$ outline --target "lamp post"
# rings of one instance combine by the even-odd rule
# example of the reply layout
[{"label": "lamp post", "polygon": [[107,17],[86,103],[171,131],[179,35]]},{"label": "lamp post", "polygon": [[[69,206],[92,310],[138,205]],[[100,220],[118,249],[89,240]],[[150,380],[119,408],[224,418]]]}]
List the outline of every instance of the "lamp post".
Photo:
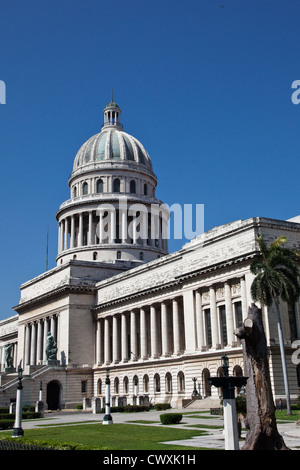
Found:
[{"label": "lamp post", "polygon": [[237,423],[237,419],[235,397],[234,391],[236,387],[241,387],[246,385],[248,377],[239,377],[229,376],[228,369],[229,371],[229,362],[228,357],[224,354],[222,357],[222,361],[223,377],[214,377],[210,378],[209,382],[216,387],[221,387],[223,391],[223,411],[224,421],[225,443],[225,450],[239,450],[238,428]]},{"label": "lamp post", "polygon": [[105,390],[105,415],[104,415],[102,424],[108,425],[109,424],[113,424],[113,422],[112,418],[110,414],[110,383],[109,372],[109,368],[107,368],[106,371]]},{"label": "lamp post", "polygon": [[23,379],[22,373],[23,371],[20,364],[18,367],[18,382],[16,400],[15,421],[13,430],[12,437],[22,437],[24,434],[21,421],[22,421],[22,388],[23,390],[22,381],[22,377]]}]

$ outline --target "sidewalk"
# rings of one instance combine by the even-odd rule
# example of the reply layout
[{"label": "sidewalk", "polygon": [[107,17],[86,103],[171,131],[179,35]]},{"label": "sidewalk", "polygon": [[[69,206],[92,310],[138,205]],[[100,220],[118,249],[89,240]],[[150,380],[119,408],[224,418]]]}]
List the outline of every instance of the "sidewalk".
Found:
[{"label": "sidewalk", "polygon": [[[168,444],[177,444],[175,445],[202,447],[214,449],[224,449],[223,418],[220,416],[211,416],[209,410],[205,413],[197,409],[189,409],[187,413],[196,413],[189,415],[184,415],[181,423],[173,426],[177,428],[190,429],[195,430],[197,425],[201,425],[201,431],[205,431],[208,434],[204,436],[198,436],[191,439],[176,441],[169,441]],[[21,423],[24,430],[37,428],[41,426],[52,426],[56,424],[61,425],[74,425],[86,422],[98,422],[102,424],[103,414],[94,414],[88,411],[78,411],[64,410],[62,411],[45,413],[45,417],[42,419],[33,420]],[[160,414],[168,412],[168,411],[155,411],[131,413],[112,413],[113,424],[122,423],[126,423],[136,421],[149,421],[149,424],[141,423],[141,425],[156,426],[161,426],[160,419]],[[294,450],[300,450],[300,426],[294,423],[277,423],[278,430],[283,437],[287,446]],[[186,413],[186,410],[181,410],[171,409],[169,412],[176,413]],[[242,432],[242,438],[240,442],[240,448],[242,448],[246,432]],[[220,428],[214,429],[206,427],[211,425],[220,426]],[[150,423],[150,421],[155,421],[155,423]]]}]

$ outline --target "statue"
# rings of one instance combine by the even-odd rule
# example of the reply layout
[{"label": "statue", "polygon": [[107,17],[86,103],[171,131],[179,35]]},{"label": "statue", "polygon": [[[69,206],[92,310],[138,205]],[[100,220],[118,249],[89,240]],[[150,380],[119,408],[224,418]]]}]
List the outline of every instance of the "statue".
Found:
[{"label": "statue", "polygon": [[13,360],[12,356],[13,344],[11,343],[9,343],[5,345],[5,358],[6,368],[12,368],[13,366]]},{"label": "statue", "polygon": [[47,360],[56,360],[57,350],[57,346],[53,336],[52,336],[50,332],[49,331],[47,335],[46,348],[46,356]]}]

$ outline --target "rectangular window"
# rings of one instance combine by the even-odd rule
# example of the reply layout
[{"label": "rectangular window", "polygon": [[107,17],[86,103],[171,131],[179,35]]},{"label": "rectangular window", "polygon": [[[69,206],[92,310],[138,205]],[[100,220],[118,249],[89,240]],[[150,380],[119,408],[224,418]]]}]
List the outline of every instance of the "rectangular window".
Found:
[{"label": "rectangular window", "polygon": [[226,310],[225,305],[219,307],[219,314],[220,326],[221,340],[221,344],[224,346],[226,346],[228,341],[227,340],[227,336],[226,317]]},{"label": "rectangular window", "polygon": [[88,381],[84,380],[82,381],[81,382],[81,393],[86,393],[87,391],[87,382]]},{"label": "rectangular window", "polygon": [[235,324],[236,328],[238,328],[242,327],[243,323],[242,310],[242,303],[240,302],[235,302],[234,305],[235,320]]},{"label": "rectangular window", "polygon": [[205,328],[206,341],[206,345],[209,347],[213,346],[212,345],[211,325],[210,310],[211,309],[206,309],[207,310],[204,310]]}]

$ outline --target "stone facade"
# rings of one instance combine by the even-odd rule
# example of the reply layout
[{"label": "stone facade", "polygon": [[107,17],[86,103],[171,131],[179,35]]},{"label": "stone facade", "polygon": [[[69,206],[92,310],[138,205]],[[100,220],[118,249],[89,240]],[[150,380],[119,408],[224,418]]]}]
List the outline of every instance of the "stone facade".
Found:
[{"label": "stone facade", "polygon": [[[59,237],[57,267],[23,284],[19,304],[14,307],[17,315],[0,322],[1,372],[0,405],[7,405],[16,398],[17,368],[20,363],[23,370],[24,404],[36,404],[41,384],[47,409],[74,407],[78,402],[90,406],[96,397],[104,404],[106,372],[110,370],[112,405],[169,402],[173,406],[183,406],[191,399],[195,384],[201,400],[215,399],[218,405],[219,391],[209,385],[208,378],[219,374],[222,354],[229,355],[230,374],[243,375],[242,349],[233,332],[242,323],[252,302],[250,289],[253,278],[249,266],[258,253],[256,238],[260,232],[268,243],[281,235],[286,235],[289,247],[300,249],[300,222],[298,218],[288,221],[259,218],[236,221],[213,229],[197,237],[173,254],[167,254],[167,241],[163,236],[167,219],[167,210],[161,218],[153,219],[142,237],[144,223],[150,220],[148,211],[152,203],[161,204],[155,197],[156,180],[148,154],[138,142],[123,132],[120,122],[120,110],[114,102],[104,109],[105,123],[100,134],[90,139],[78,152],[69,182],[71,199],[62,204],[57,214]],[[293,400],[299,395],[299,369],[292,361],[293,341],[300,337],[299,320],[299,305],[289,306],[283,304],[281,308],[291,394]],[[264,322],[270,356],[270,368],[274,397],[284,397],[283,383],[276,320],[273,308],[263,308]],[[130,212],[118,213],[119,222],[111,217],[114,236],[104,241],[99,234],[102,219],[101,210],[108,201],[114,209],[120,192],[128,201],[143,204],[148,212],[135,223]],[[46,343],[49,331],[57,344],[56,361],[47,360]],[[130,223],[138,230],[129,238],[123,229]],[[5,345],[11,345],[8,365]],[[121,185],[114,188],[114,179],[117,175]],[[129,140],[132,147],[126,150]],[[134,178],[136,185],[129,185]]]}]

